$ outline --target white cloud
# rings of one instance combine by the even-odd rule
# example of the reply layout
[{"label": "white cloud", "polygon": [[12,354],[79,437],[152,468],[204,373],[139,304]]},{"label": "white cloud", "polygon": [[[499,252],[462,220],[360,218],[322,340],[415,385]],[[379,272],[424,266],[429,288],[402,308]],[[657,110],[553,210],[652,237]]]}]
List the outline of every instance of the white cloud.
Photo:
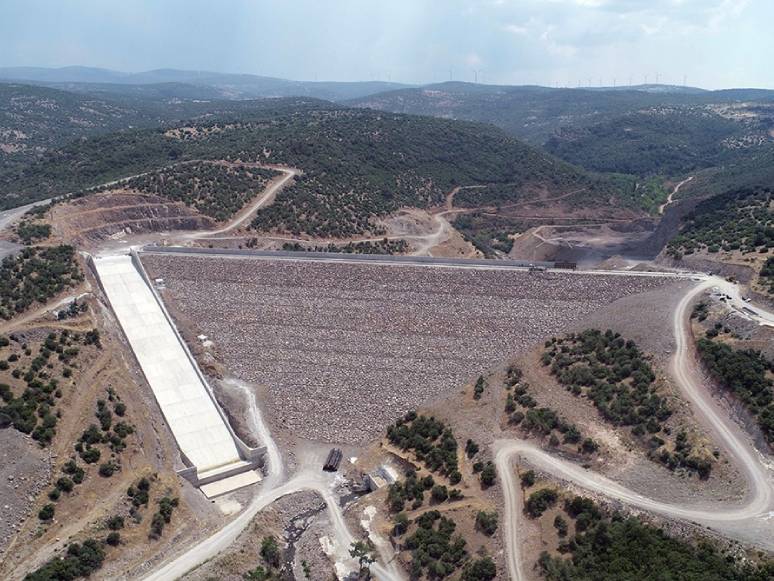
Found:
[{"label": "white cloud", "polygon": [[526,26],[515,24],[508,24],[503,27],[503,29],[512,34],[521,36],[525,36],[529,34],[529,30]]}]

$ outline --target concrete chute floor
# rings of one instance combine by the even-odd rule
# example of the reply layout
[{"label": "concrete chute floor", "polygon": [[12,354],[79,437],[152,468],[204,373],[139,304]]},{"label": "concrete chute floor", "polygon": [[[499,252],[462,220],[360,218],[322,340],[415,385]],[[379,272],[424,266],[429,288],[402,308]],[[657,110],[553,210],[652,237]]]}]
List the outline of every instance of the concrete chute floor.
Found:
[{"label": "concrete chute floor", "polygon": [[98,258],[94,260],[95,268],[105,292],[182,453],[196,469],[199,478],[207,474],[221,474],[226,477],[251,467],[241,458],[235,442],[212,398],[152,291],[128,255]]}]

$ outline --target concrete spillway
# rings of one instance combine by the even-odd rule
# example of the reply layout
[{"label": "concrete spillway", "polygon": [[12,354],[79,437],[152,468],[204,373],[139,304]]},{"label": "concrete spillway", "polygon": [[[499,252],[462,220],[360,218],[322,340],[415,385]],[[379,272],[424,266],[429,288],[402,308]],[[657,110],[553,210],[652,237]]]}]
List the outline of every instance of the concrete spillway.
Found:
[{"label": "concrete spillway", "polygon": [[201,487],[209,497],[261,480],[254,469],[261,451],[249,449],[235,436],[210,392],[205,380],[200,372],[135,258],[129,255],[119,255],[93,259],[94,267],[102,287],[162,411],[182,454],[184,463],[189,466],[183,475]]}]

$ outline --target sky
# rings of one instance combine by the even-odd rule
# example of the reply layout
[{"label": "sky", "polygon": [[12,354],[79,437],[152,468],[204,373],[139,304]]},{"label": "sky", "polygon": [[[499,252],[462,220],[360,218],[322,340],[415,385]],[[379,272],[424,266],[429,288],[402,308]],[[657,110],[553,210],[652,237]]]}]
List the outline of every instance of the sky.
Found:
[{"label": "sky", "polygon": [[712,88],[745,87],[774,88],[774,30],[774,0],[0,0],[0,66],[93,66],[133,72],[159,68],[172,68],[255,74],[303,80],[388,80],[411,83],[431,83],[450,79],[502,84],[539,84],[549,86],[607,86],[658,82]]}]

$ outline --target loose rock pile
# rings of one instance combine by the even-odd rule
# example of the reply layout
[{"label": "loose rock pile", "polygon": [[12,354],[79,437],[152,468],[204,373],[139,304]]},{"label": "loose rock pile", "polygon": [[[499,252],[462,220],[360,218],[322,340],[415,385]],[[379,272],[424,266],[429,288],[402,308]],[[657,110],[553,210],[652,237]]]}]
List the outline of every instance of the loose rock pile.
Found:
[{"label": "loose rock pile", "polygon": [[354,264],[205,257],[147,255],[142,258],[152,277],[163,277],[179,311],[213,340],[230,372],[244,380],[268,387],[267,413],[271,421],[300,437],[333,442],[364,442],[379,435],[394,418],[434,398],[457,391],[461,384],[511,355],[571,328],[594,310],[621,297],[657,288],[669,282],[658,278],[545,273],[392,265]]},{"label": "loose rock pile", "polygon": [[48,450],[41,449],[35,441],[11,428],[0,430],[0,556],[5,550],[8,543],[13,535],[17,533],[25,519],[32,515],[35,500],[43,488],[47,486],[49,478]]}]

